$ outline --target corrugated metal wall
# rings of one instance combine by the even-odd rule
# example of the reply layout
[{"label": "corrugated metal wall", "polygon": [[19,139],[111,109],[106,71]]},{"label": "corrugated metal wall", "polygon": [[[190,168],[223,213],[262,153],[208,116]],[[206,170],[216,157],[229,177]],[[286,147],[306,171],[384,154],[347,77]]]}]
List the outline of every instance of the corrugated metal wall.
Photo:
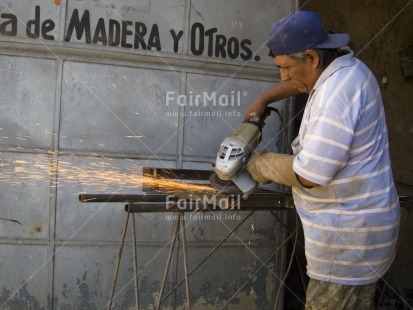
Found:
[{"label": "corrugated metal wall", "polygon": [[[77,200],[78,193],[141,193],[140,183],[131,176],[141,175],[143,166],[195,169],[210,169],[220,142],[242,118],[244,110],[257,95],[276,81],[277,76],[264,43],[273,22],[293,9],[292,1],[144,0],[47,1],[43,0],[14,1],[5,0],[0,3],[0,171],[0,218],[16,219],[20,224],[0,219],[0,309],[102,309],[108,301],[124,217],[123,204],[80,204]],[[195,309],[218,309],[281,243],[285,233],[269,214],[254,214],[191,279],[191,297]],[[166,244],[171,238],[173,221],[164,214],[137,215],[139,283],[142,310],[153,308],[159,289],[167,254]],[[283,254],[279,254],[236,298],[233,309],[271,309],[278,286],[277,279],[283,272]],[[187,220],[190,270],[246,215],[238,212],[236,219],[219,221]],[[116,309],[128,309],[134,305],[130,238],[128,237],[120,272],[114,303]],[[265,128],[263,145],[275,151],[284,148],[280,120],[272,117]],[[168,279],[169,286],[182,278],[182,258],[178,251],[174,257],[174,269]],[[185,291],[182,287],[164,306],[183,308]],[[290,113],[283,102],[277,104],[287,121]],[[197,106],[196,95],[203,98]]]}]

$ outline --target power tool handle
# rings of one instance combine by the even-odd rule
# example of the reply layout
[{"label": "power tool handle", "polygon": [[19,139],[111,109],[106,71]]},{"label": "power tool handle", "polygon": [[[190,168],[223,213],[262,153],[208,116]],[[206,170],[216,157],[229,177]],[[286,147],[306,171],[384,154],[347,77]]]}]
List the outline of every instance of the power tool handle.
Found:
[{"label": "power tool handle", "polygon": [[271,113],[274,109],[275,108],[267,107],[266,107],[264,111],[259,120],[259,122],[256,122],[252,116],[249,120],[245,121],[244,122],[252,124],[257,126],[261,129],[263,128],[265,124],[265,120]]}]

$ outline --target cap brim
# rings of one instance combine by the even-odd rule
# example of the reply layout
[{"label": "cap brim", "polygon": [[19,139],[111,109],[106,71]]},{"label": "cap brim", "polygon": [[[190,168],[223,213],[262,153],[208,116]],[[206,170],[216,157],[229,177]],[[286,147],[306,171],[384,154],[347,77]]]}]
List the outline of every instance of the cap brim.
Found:
[{"label": "cap brim", "polygon": [[331,48],[331,49],[344,47],[344,46],[348,45],[348,44],[350,40],[349,35],[346,33],[340,33],[338,34],[328,34],[328,39],[321,43],[316,45],[317,46],[313,46],[313,48],[324,48],[328,49]]}]

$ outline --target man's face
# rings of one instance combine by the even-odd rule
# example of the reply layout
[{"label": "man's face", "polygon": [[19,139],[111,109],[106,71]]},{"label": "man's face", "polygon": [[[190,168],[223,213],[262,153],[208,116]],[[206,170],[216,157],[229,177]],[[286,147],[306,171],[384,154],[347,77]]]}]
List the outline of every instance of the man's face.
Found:
[{"label": "man's face", "polygon": [[314,63],[311,57],[306,56],[303,60],[303,62],[295,60],[290,57],[286,55],[279,55],[274,57],[274,62],[276,66],[280,69],[281,77],[282,81],[290,81],[293,86],[303,93],[309,93],[313,88],[320,74],[321,74]]}]

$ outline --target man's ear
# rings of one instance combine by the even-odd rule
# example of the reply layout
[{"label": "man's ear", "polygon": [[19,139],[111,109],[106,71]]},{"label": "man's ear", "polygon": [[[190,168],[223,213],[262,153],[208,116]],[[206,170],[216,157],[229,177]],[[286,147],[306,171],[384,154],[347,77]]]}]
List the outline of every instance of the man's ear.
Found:
[{"label": "man's ear", "polygon": [[313,50],[310,49],[305,51],[305,55],[306,55],[308,60],[313,68],[317,68],[320,62],[320,59],[318,54]]}]

